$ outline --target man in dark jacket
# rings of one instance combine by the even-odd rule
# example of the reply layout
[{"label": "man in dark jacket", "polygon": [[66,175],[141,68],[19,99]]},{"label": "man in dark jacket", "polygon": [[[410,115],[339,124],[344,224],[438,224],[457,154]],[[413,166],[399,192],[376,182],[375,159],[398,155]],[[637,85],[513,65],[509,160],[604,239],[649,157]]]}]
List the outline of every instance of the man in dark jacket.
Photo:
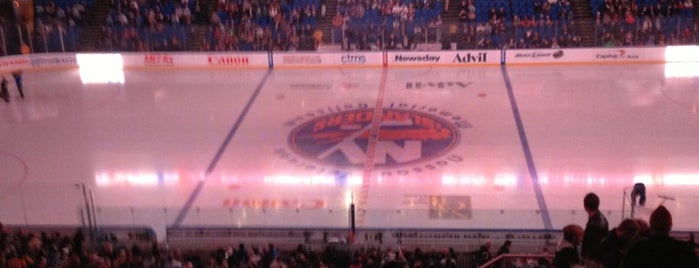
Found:
[{"label": "man in dark jacket", "polygon": [[599,247],[602,241],[607,235],[609,231],[609,226],[606,218],[599,209],[600,201],[599,197],[594,193],[588,193],[584,198],[584,207],[588,215],[588,221],[584,231],[584,235],[581,246],[581,256],[586,267],[601,267],[601,259],[599,255]]}]

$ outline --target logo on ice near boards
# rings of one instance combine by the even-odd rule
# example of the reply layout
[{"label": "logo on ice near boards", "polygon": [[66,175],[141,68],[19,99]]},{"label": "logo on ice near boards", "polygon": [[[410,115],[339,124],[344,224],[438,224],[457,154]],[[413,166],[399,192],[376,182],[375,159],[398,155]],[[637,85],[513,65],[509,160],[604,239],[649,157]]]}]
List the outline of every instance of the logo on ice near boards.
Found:
[{"label": "logo on ice near boards", "polygon": [[274,150],[277,155],[292,164],[308,170],[314,170],[320,173],[327,172],[339,174],[344,169],[358,169],[363,167],[371,150],[374,161],[373,164],[376,169],[381,171],[384,176],[423,172],[445,166],[450,163],[463,161],[463,157],[450,153],[460,142],[460,129],[472,127],[469,123],[453,113],[435,108],[401,103],[392,103],[389,107],[383,109],[376,138],[376,148],[369,149],[374,110],[366,105],[349,105],[324,108],[296,118],[286,123],[288,127],[293,127],[288,136],[288,143],[290,150],[282,149]]},{"label": "logo on ice near boards", "polygon": [[439,89],[454,88],[466,88],[473,83],[471,82],[449,81],[441,81],[437,82],[406,82],[405,89],[409,90],[416,89],[414,90],[422,89],[435,88]]}]

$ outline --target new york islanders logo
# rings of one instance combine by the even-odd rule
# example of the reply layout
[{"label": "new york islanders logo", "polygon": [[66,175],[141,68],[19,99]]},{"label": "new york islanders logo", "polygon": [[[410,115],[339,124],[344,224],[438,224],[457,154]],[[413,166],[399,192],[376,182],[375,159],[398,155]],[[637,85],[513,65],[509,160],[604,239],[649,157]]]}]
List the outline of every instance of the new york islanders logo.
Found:
[{"label": "new york islanders logo", "polygon": [[369,150],[370,138],[376,139],[376,147],[373,151],[375,168],[391,168],[407,166],[430,160],[442,156],[447,153],[459,143],[460,137],[457,127],[445,119],[434,114],[415,111],[389,108],[383,108],[377,137],[370,137],[374,110],[367,108],[332,113],[301,123],[292,130],[288,138],[288,142],[292,151],[298,155],[313,162],[340,168],[358,168],[364,166]]}]

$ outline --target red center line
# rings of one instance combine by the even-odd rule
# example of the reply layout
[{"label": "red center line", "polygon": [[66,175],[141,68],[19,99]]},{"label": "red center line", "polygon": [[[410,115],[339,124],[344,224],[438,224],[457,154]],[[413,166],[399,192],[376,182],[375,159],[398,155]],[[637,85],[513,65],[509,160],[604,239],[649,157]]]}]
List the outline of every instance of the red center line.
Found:
[{"label": "red center line", "polygon": [[362,183],[360,190],[359,201],[356,209],[357,213],[356,224],[361,225],[363,224],[366,212],[366,203],[367,205],[370,186],[375,164],[375,154],[382,118],[383,106],[387,75],[387,69],[385,66],[382,70],[378,94],[374,108],[373,113],[367,148],[366,157],[363,170]]}]

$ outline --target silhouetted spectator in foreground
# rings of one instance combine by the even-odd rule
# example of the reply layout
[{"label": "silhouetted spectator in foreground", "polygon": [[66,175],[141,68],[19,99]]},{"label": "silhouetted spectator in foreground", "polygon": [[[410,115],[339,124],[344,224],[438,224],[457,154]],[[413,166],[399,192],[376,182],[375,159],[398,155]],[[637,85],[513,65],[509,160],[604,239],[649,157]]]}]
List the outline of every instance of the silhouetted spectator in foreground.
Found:
[{"label": "silhouetted spectator in foreground", "polygon": [[585,228],[583,239],[581,245],[581,256],[586,267],[600,267],[601,259],[598,253],[599,247],[602,241],[607,235],[609,231],[608,221],[599,209],[600,201],[599,197],[594,193],[588,193],[584,198],[584,206],[585,210],[588,214],[588,221]]},{"label": "silhouetted spectator in foreground", "polygon": [[[511,251],[512,240],[506,240],[496,253],[496,257],[501,255],[504,254],[509,254]],[[502,267],[503,263],[503,260],[497,262],[501,265],[498,267]]]},{"label": "silhouetted spectator in foreground", "polygon": [[576,224],[571,224],[563,227],[563,239],[559,243],[554,258],[554,268],[562,268],[581,267],[581,260],[577,250],[582,240],[584,231],[583,231],[582,227]]},{"label": "silhouetted spectator in foreground", "polygon": [[636,242],[640,229],[638,224],[634,219],[627,218],[622,221],[619,226],[611,230],[600,246],[600,256],[602,260],[603,267],[619,267],[622,260],[626,254],[632,243]]},{"label": "silhouetted spectator in foreground", "polygon": [[506,240],[502,246],[499,249],[496,254],[496,256],[498,256],[502,254],[506,254],[510,253],[510,251],[512,243],[510,240]]},{"label": "silhouetted spectator in foreground", "polygon": [[639,227],[639,231],[638,235],[637,240],[650,238],[651,233],[650,231],[650,227],[647,221],[640,219],[636,218],[638,219],[634,219],[634,220],[637,224]]},{"label": "silhouetted spectator in foreground", "polygon": [[672,226],[672,217],[669,211],[663,206],[659,206],[650,216],[650,223],[651,235],[649,239],[645,240],[641,240],[632,245],[622,263],[622,267],[626,268],[637,267],[652,268],[656,267],[691,268],[699,267],[697,257],[694,252],[690,247],[688,243],[677,240],[669,236]]},{"label": "silhouetted spectator in foreground", "polygon": [[488,240],[486,242],[482,244],[480,248],[476,251],[474,256],[475,256],[476,263],[479,265],[485,264],[487,262],[492,258],[492,253],[491,255],[490,249],[492,245],[492,241]]}]

